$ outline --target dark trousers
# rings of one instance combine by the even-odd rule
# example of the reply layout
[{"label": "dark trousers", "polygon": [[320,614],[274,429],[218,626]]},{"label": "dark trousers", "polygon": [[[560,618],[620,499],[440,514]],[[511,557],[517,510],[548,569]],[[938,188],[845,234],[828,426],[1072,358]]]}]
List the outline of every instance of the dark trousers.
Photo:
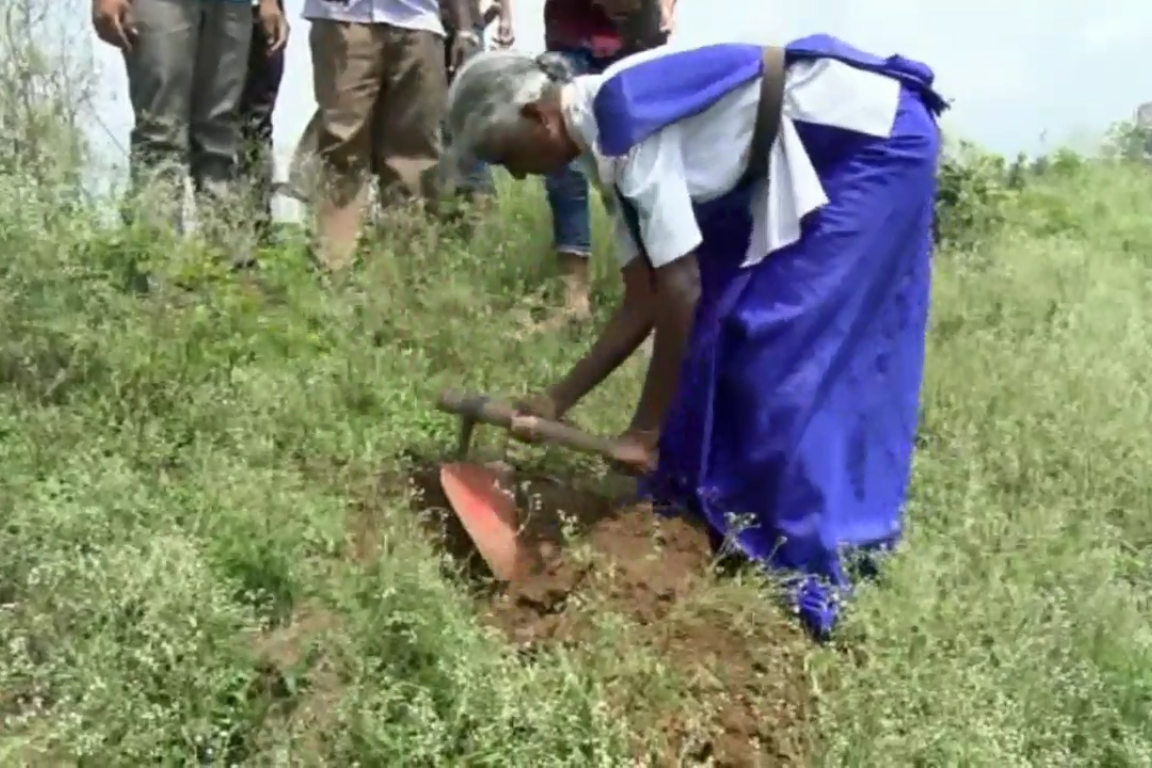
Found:
[{"label": "dark trousers", "polygon": [[[273,131],[273,112],[283,76],[285,63],[284,49],[272,55],[268,54],[269,42],[257,18],[254,27],[247,72],[240,108],[241,131],[243,147],[240,157],[239,172],[249,185],[253,193],[257,231],[262,239],[267,239],[271,228],[271,208],[274,178]],[[254,8],[252,12],[258,16],[258,11]]]}]

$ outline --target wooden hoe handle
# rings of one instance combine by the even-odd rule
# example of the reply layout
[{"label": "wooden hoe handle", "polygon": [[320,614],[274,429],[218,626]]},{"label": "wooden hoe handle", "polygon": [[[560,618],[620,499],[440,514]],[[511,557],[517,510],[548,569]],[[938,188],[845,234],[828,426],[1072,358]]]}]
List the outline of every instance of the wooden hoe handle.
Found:
[{"label": "wooden hoe handle", "polygon": [[[455,414],[475,422],[511,430],[515,409],[512,405],[496,400],[484,395],[466,395],[450,390],[445,390],[439,396],[437,406],[440,411]],[[538,418],[532,426],[532,432],[537,440],[584,453],[602,456],[607,459],[615,459],[616,447],[614,441],[584,431],[560,422]],[[528,441],[513,432],[513,437]]]}]

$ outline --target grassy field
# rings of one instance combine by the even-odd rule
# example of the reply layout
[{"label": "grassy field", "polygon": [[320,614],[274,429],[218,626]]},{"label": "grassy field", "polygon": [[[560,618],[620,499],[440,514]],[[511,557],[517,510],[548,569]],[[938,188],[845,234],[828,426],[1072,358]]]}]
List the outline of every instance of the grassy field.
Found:
[{"label": "grassy field", "polygon": [[[541,322],[556,301],[541,191],[534,185],[504,188],[498,210],[468,237],[413,224],[380,235],[361,269],[344,281],[321,281],[308,267],[301,242],[268,251],[260,277],[232,275],[204,244],[101,224],[109,217],[76,193],[78,153],[58,151],[62,120],[12,77],[0,79],[0,514],[0,765],[600,766],[757,763],[722,757],[721,737],[755,732],[774,745],[758,762],[846,766],[1152,766],[1152,393],[1152,178],[1145,167],[1062,158],[1018,191],[981,186],[961,173],[955,206],[967,207],[939,253],[920,443],[905,546],[854,604],[834,645],[809,646],[752,574],[702,578],[652,621],[601,589],[568,601],[581,630],[526,650],[490,622],[493,601],[478,598],[421,528],[415,470],[452,449],[456,425],[431,405],[443,385],[511,395],[547,384],[583,351],[592,328],[547,329]],[[506,444],[484,433],[480,452],[565,478],[589,494],[610,485],[602,467],[560,453]],[[581,423],[609,434],[623,427],[641,379],[635,362],[577,409]],[[601,318],[620,287],[602,246],[595,302]],[[734,669],[760,680],[735,688]],[[672,561],[656,559],[647,578]]]},{"label": "grassy field", "polygon": [[[197,246],[95,225],[87,212],[29,192],[11,177],[0,181],[0,328],[0,764],[42,765],[234,764],[616,766],[660,760],[652,710],[676,705],[684,660],[640,652],[626,622],[601,621],[588,641],[521,657],[477,619],[475,605],[417,529],[401,465],[405,456],[446,453],[455,427],[429,405],[443,384],[511,394],[546,383],[581,351],[589,330],[544,331],[534,324],[550,304],[543,206],[534,186],[505,189],[500,208],[467,242],[419,228],[381,238],[363,269],[345,283],[321,285],[295,245],[269,253],[259,285],[213,270]],[[812,700],[800,762],[834,765],[1152,765],[1152,519],[1149,515],[1152,425],[1152,180],[1141,167],[1090,165],[1042,179],[1003,204],[1008,224],[974,249],[939,253],[923,423],[906,547],[856,604],[835,647],[806,650],[802,669]],[[607,432],[623,426],[640,376],[635,365],[579,409],[578,420]],[[776,612],[751,580],[728,580],[704,589],[714,622]],[[147,269],[183,278],[194,290],[135,291]],[[602,310],[619,288],[604,258],[596,302]],[[561,469],[570,459],[520,448],[515,454]],[[749,631],[748,644],[773,644],[776,635]]]}]

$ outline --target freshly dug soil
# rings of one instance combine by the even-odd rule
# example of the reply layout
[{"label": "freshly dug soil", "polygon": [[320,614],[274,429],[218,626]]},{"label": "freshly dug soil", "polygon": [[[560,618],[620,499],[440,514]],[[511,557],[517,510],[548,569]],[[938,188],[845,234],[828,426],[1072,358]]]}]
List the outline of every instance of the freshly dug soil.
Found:
[{"label": "freshly dug soil", "polygon": [[[714,550],[705,525],[689,519],[656,516],[647,505],[624,504],[542,478],[519,478],[515,483],[524,539],[540,553],[539,568],[521,581],[481,592],[480,616],[502,630],[516,647],[527,652],[551,644],[578,647],[596,637],[598,617],[606,611],[625,617],[633,627],[620,653],[658,653],[682,680],[676,702],[657,711],[639,693],[636,700],[620,702],[635,720],[652,722],[637,735],[661,765],[778,766],[806,764],[808,719],[811,713],[810,694],[803,666],[809,643],[801,631],[767,595],[762,610],[749,610],[748,603],[725,605],[731,592],[713,576]],[[430,468],[413,476],[430,529],[446,549],[477,578],[487,572],[439,487],[437,470]]]}]

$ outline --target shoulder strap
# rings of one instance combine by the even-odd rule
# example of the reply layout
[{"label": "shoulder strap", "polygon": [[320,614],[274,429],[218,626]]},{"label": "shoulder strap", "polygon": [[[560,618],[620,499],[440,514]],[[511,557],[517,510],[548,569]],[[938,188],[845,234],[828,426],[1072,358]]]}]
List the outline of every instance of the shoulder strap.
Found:
[{"label": "shoulder strap", "polygon": [[785,69],[785,51],[782,47],[769,46],[764,49],[763,59],[764,63],[759,105],[755,122],[749,160],[745,179],[761,179],[767,176],[769,170],[768,163],[769,153],[778,133],[780,122],[784,89]]}]

